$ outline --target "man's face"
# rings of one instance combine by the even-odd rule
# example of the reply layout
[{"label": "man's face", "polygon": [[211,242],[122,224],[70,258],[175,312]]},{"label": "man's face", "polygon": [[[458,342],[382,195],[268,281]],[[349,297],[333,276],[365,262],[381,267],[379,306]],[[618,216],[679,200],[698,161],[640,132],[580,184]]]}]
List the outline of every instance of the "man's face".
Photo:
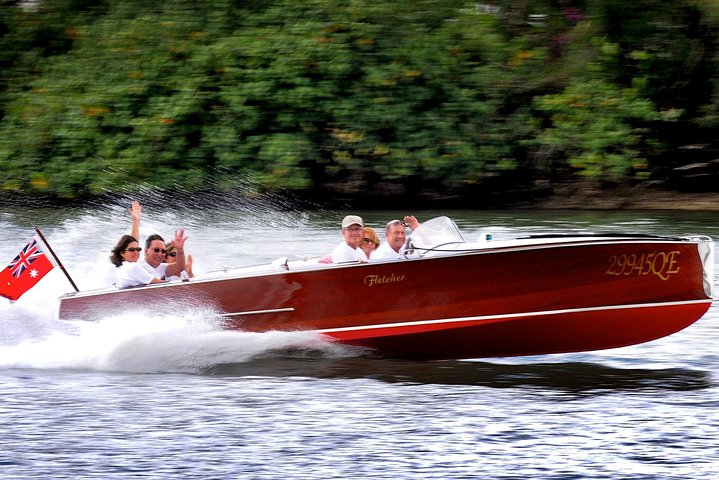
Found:
[{"label": "man's face", "polygon": [[160,240],[153,240],[151,243],[150,248],[147,249],[145,253],[145,258],[147,263],[154,267],[159,266],[164,260],[166,251],[164,242]]},{"label": "man's face", "polygon": [[400,249],[404,244],[406,240],[406,235],[405,228],[401,223],[396,225],[391,225],[386,233],[386,239],[391,248],[398,253]]},{"label": "man's face", "polygon": [[355,224],[341,230],[346,243],[352,248],[356,248],[359,246],[362,235],[362,227],[356,224]]}]

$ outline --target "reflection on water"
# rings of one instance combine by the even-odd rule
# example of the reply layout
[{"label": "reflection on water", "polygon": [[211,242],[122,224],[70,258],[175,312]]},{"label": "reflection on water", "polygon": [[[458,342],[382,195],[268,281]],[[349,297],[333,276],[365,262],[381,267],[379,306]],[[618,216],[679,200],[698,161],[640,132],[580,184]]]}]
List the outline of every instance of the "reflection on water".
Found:
[{"label": "reflection on water", "polygon": [[417,362],[389,359],[370,359],[365,357],[343,358],[318,358],[290,356],[268,356],[239,364],[216,365],[204,371],[209,375],[245,377],[249,376],[283,378],[290,377],[305,377],[321,379],[370,379],[392,384],[404,383],[411,384],[468,385],[496,388],[540,387],[563,392],[578,394],[601,391],[652,390],[696,390],[712,387],[711,375],[707,372],[697,370],[678,368],[663,369],[615,368],[598,364],[577,362],[565,363],[543,363],[516,365],[507,365],[470,361]]}]

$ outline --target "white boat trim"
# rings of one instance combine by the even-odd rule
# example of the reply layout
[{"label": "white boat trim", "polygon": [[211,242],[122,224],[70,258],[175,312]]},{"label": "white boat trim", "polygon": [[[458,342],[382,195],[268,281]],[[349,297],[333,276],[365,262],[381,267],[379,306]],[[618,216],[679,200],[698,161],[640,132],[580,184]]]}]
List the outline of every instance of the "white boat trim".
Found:
[{"label": "white boat trim", "polygon": [[384,324],[367,325],[327,329],[313,330],[317,333],[330,333],[354,331],[397,328],[409,327],[447,323],[454,323],[495,320],[502,319],[557,315],[572,313],[578,313],[600,311],[630,309],[647,308],[712,303],[712,299],[706,299],[704,300],[698,300],[656,303],[642,304],[618,305],[569,309],[503,314],[480,316],[463,317],[407,322]]},{"label": "white boat trim", "polygon": [[282,313],[293,312],[296,310],[293,308],[280,308],[276,309],[271,309],[250,311],[236,312],[218,314],[217,317],[231,317],[247,315],[252,315],[274,313]]}]

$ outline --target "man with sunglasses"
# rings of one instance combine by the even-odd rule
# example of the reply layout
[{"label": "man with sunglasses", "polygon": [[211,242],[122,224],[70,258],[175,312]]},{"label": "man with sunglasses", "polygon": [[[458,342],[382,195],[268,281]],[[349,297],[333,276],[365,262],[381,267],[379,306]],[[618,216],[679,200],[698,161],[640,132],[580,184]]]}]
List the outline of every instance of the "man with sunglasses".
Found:
[{"label": "man with sunglasses", "polygon": [[397,220],[393,220],[387,223],[385,232],[386,240],[383,244],[372,253],[371,260],[390,259],[399,259],[404,257],[406,252],[406,226],[413,230],[420,226],[420,222],[413,216],[405,216],[403,221]]},{"label": "man with sunglasses", "polygon": [[349,215],[343,218],[341,226],[341,231],[344,239],[331,253],[331,263],[360,262],[367,262],[367,257],[364,252],[360,247],[360,242],[362,237],[363,221],[361,217],[354,215]]},{"label": "man with sunglasses", "polygon": [[185,268],[184,244],[187,238],[183,229],[175,230],[173,242],[177,256],[175,263],[165,263],[166,248],[164,240],[160,235],[155,234],[148,237],[145,244],[145,256],[134,263],[125,263],[117,270],[117,288],[123,288],[164,282],[167,277],[180,274]]}]

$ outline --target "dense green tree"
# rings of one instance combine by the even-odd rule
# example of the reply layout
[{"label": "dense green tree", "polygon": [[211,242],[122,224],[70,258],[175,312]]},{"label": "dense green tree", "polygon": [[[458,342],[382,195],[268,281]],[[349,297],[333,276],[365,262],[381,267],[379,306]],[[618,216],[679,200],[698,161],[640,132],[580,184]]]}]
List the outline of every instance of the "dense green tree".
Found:
[{"label": "dense green tree", "polygon": [[665,126],[700,124],[699,139],[717,125],[716,9],[706,0],[618,2],[614,0],[451,2],[436,0],[402,0],[374,3],[355,0],[169,1],[152,3],[133,0],[83,2],[44,0],[31,9],[21,2],[0,2],[0,187],[5,191],[73,197],[139,190],[149,185],[170,190],[228,189],[249,175],[266,189],[358,194],[433,190],[471,195],[478,188],[504,188],[511,183],[530,185],[537,179],[570,179],[573,174],[605,181],[646,179],[665,153],[685,139]]},{"label": "dense green tree", "polygon": [[634,177],[644,177],[648,174],[646,160],[642,158],[639,148],[644,130],[635,124],[659,119],[659,115],[649,100],[641,99],[633,89],[621,89],[602,81],[584,81],[571,84],[562,94],[539,96],[536,108],[551,113],[551,127],[544,130],[535,140],[539,144],[554,147],[565,157],[569,165],[581,175],[615,182]]}]

